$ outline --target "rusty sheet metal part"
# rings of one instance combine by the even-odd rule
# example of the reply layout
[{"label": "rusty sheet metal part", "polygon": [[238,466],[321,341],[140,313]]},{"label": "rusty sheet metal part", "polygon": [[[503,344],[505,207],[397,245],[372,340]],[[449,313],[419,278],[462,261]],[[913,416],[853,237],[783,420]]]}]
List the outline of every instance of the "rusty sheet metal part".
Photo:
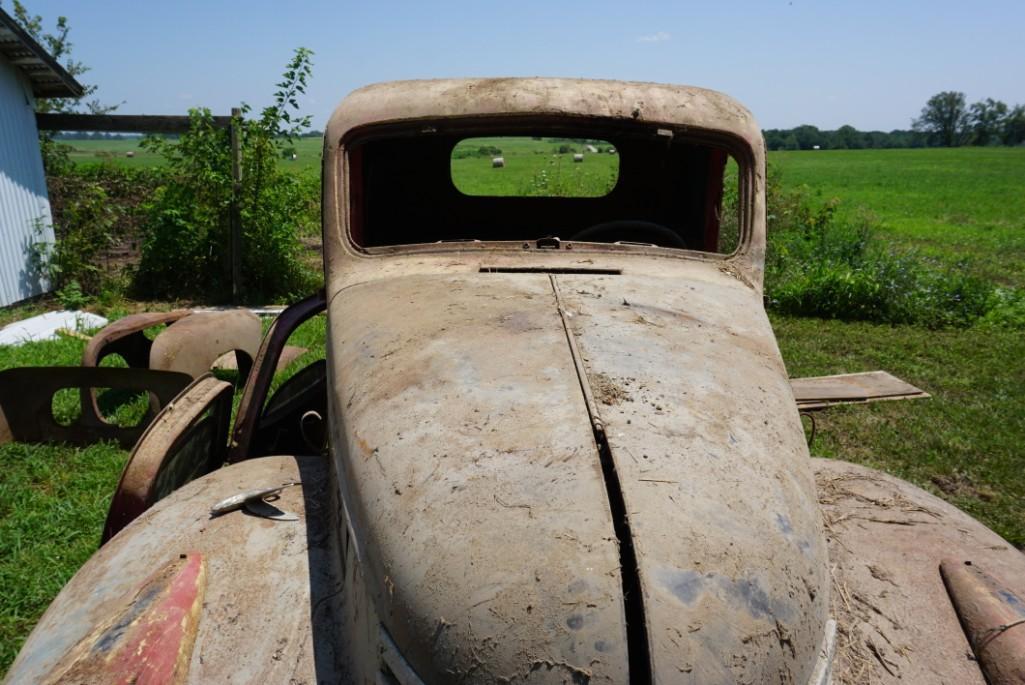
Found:
[{"label": "rusty sheet metal part", "polygon": [[151,312],[135,314],[124,317],[108,325],[93,335],[83,352],[82,366],[99,366],[103,359],[112,354],[119,354],[131,368],[149,368],[149,354],[152,343],[144,334],[145,330],[154,326],[172,323],[189,315],[191,310],[176,310],[168,312]]},{"label": "rusty sheet metal part", "polygon": [[325,293],[321,290],[285,309],[272,323],[254,359],[254,368],[244,388],[237,412],[229,446],[228,463],[236,463],[249,457],[253,438],[258,428],[276,368],[286,342],[297,327],[310,318],[325,310],[326,304]]},{"label": "rusty sheet metal part", "polygon": [[838,404],[910,399],[930,398],[928,393],[884,371],[867,372],[803,378],[789,379],[799,409],[805,411],[824,408]]},{"label": "rusty sheet metal part", "polygon": [[[283,349],[276,367],[276,371],[281,371],[288,367],[291,363],[307,352],[307,348],[289,345],[286,345]],[[214,369],[229,371],[237,371],[238,367],[236,355],[230,351],[218,358],[213,365]]]},{"label": "rusty sheet metal part", "polygon": [[247,310],[231,310],[229,311],[194,313],[173,323],[156,337],[150,351],[149,368],[184,372],[196,379],[210,370],[217,359],[227,352],[236,351],[240,381],[245,379],[259,347],[261,338],[261,326],[259,318]]},{"label": "rusty sheet metal part", "polygon": [[172,685],[185,682],[201,615],[205,587],[206,565],[202,554],[183,554],[150,577],[131,595],[123,599],[121,608],[117,601],[111,602],[112,614],[67,655],[46,679],[46,683],[74,683],[78,685],[133,685],[137,684]]},{"label": "rusty sheet metal part", "polygon": [[125,466],[110,506],[100,544],[105,543],[149,507],[178,488],[222,465],[224,461],[233,390],[232,385],[208,374],[196,380],[161,411],[138,440]]},{"label": "rusty sheet metal part", "polygon": [[552,275],[562,295],[567,325],[575,339],[622,492],[639,567],[654,679],[658,682],[808,682],[826,633],[828,601],[827,554],[801,425],[772,330],[755,292],[734,279],[709,277],[699,269],[691,277]]},{"label": "rusty sheet metal part", "polygon": [[959,559],[946,559],[941,562],[940,570],[949,595],[976,657],[990,685],[1020,685],[1025,682],[1025,601],[988,574],[972,561]]},{"label": "rusty sheet metal part", "polygon": [[1007,583],[1006,590],[1025,597],[1025,555],[970,516],[938,498],[902,480],[865,467],[829,459],[812,459],[829,549],[833,592],[831,596],[832,613],[838,621],[837,654],[834,666],[835,685],[919,683],[956,683],[960,685],[984,685],[985,681],[959,623],[938,569],[942,558],[969,559]]},{"label": "rusty sheet metal part", "polygon": [[[151,312],[135,314],[124,317],[106,326],[91,337],[83,352],[82,367],[98,367],[104,358],[113,354],[121,356],[130,368],[149,368],[149,354],[152,342],[145,334],[146,329],[155,326],[174,322],[190,314],[190,310],[176,310],[169,312]],[[83,411],[92,413],[91,420],[103,421],[102,413],[97,403],[97,394],[91,389],[83,389],[81,394]],[[154,407],[154,414],[158,408]]]},{"label": "rusty sheet metal part", "polygon": [[[157,503],[101,549],[73,576],[41,619],[6,676],[5,684],[40,682],[78,644],[116,612],[123,597],[131,596],[146,577],[180,553],[202,554],[206,561],[206,587],[195,641],[184,684],[233,683],[345,682],[336,669],[335,651],[346,643],[334,622],[335,604],[343,583],[331,570],[339,555],[329,521],[333,506],[325,459],[316,458],[268,457],[221,469],[187,485]],[[299,515],[300,521],[284,524],[241,513],[209,519],[210,504],[231,494],[278,482],[301,481],[301,487],[285,488],[277,505]]]},{"label": "rusty sheet metal part", "polygon": [[[191,378],[183,373],[138,369],[85,367],[24,367],[0,371],[0,443],[9,441],[32,442],[63,442],[76,445],[86,445],[103,440],[116,440],[125,450],[132,447],[151,420],[154,403],[157,409],[166,405],[190,382]],[[53,395],[65,387],[82,391],[104,388],[137,391],[148,391],[155,402],[151,401],[151,410],[136,426],[122,427],[110,424],[85,409],[68,425],[59,424],[53,413]]]},{"label": "rusty sheet metal part", "polygon": [[329,404],[341,419],[332,423],[330,442],[353,536],[353,545],[369,594],[369,612],[375,611],[409,664],[425,682],[453,682],[465,678],[477,683],[628,683],[628,649],[618,547],[597,448],[547,274],[474,274],[385,280],[351,288],[332,300],[329,310]]}]

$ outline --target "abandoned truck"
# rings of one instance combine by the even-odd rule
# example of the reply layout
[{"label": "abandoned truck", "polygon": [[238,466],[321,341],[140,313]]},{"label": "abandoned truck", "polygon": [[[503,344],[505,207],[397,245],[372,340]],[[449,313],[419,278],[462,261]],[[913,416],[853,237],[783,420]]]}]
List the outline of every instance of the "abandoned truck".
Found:
[{"label": "abandoned truck", "polygon": [[[764,147],[759,127],[747,109],[716,91],[666,85],[550,79],[390,82],[357,90],[340,104],[327,126],[323,162],[323,235],[326,288],[278,315],[256,353],[230,430],[231,387],[204,375],[161,406],[136,444],[113,501],[103,545],[53,601],[6,676],[9,683],[667,683],[1022,682],[1025,558],[974,519],[914,486],[860,466],[810,458],[798,406],[762,303],[762,273],[766,241]],[[520,194],[469,186],[457,179],[456,145],[495,137],[533,141],[549,180],[527,182]],[[327,359],[308,366],[271,394],[273,372],[292,330],[326,311]],[[483,143],[483,174],[515,173],[518,158],[507,150],[501,167]],[[582,162],[563,164],[552,141],[587,142]],[[104,386],[126,383],[131,374],[165,371],[105,369]],[[609,179],[587,186],[574,180],[599,163]],[[100,380],[67,372],[63,385],[87,388]]]}]

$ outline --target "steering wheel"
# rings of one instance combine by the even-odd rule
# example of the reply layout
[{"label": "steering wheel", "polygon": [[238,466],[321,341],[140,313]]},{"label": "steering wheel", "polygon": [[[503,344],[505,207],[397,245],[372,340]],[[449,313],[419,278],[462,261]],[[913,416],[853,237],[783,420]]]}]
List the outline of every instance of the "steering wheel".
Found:
[{"label": "steering wheel", "polygon": [[687,245],[683,238],[674,230],[666,226],[649,221],[624,219],[598,223],[583,229],[572,235],[569,239],[575,241],[600,242],[612,242],[621,241],[651,243],[660,246],[687,249]]}]

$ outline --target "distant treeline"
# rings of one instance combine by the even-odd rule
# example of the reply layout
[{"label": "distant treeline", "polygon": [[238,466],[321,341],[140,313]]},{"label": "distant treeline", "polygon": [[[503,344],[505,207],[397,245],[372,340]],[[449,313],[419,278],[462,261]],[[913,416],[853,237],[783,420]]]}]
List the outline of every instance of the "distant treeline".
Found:
[{"label": "distant treeline", "polygon": [[821,130],[811,125],[803,125],[792,129],[770,129],[763,131],[767,148],[771,150],[851,149],[908,148],[928,147],[928,134],[912,130],[874,131],[860,131],[847,124],[835,130]]},{"label": "distant treeline", "polygon": [[967,105],[964,92],[946,91],[934,95],[923,108],[919,117],[913,121],[912,130],[874,131],[862,132],[847,124],[835,130],[819,130],[816,126],[804,125],[791,129],[770,129],[763,132],[769,150],[848,149],[942,147],[1001,145],[1012,146],[1025,144],[1025,105],[1010,107],[1005,103],[989,98]]}]

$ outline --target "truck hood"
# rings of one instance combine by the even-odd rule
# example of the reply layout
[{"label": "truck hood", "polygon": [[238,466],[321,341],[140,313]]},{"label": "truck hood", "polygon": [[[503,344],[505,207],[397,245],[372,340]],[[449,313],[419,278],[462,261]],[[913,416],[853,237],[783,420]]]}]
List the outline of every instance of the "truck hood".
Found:
[{"label": "truck hood", "polygon": [[655,277],[505,273],[403,276],[345,288],[329,302],[332,449],[353,541],[382,625],[424,682],[643,682],[737,682],[808,681],[826,622],[825,550],[803,434],[778,350],[756,293],[729,275],[703,264],[693,281]]}]

